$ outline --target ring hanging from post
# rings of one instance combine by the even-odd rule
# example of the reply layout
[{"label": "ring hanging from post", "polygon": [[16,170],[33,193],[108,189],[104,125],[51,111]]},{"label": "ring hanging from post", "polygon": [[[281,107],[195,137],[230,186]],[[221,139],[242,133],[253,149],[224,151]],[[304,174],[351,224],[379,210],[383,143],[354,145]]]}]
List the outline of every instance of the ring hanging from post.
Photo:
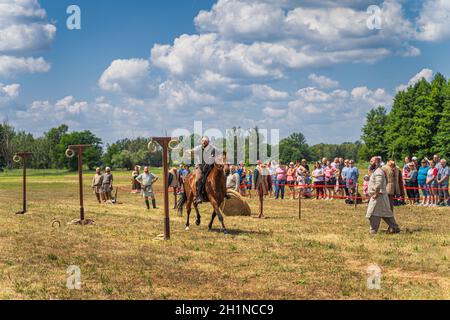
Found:
[{"label": "ring hanging from post", "polygon": [[176,139],[173,139],[169,142],[168,147],[170,150],[174,150],[178,148],[181,142],[179,139],[175,138]]},{"label": "ring hanging from post", "polygon": [[13,161],[16,163],[20,163],[21,161],[21,157],[16,154],[15,156],[14,154]]},{"label": "ring hanging from post", "polygon": [[157,152],[158,148],[158,146],[156,142],[152,140],[150,140],[150,142],[148,144],[148,150],[150,154],[155,154]]},{"label": "ring hanging from post", "polygon": [[66,157],[69,158],[73,158],[75,155],[75,151],[71,149],[67,149],[65,153]]}]

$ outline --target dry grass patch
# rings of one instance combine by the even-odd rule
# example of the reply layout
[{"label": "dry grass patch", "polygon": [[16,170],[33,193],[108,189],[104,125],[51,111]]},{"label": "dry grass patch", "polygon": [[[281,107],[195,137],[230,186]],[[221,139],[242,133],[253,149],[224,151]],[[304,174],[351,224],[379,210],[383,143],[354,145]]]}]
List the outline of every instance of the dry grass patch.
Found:
[{"label": "dry grass patch", "polygon": [[[86,217],[95,220],[94,226],[81,227],[66,224],[79,215],[76,175],[58,172],[44,175],[37,172],[29,176],[29,215],[15,216],[21,205],[21,175],[0,176],[0,299],[437,299],[449,299],[449,276],[450,210],[446,208],[417,208],[405,207],[397,209],[396,214],[404,233],[392,236],[381,234],[370,237],[363,204],[356,210],[339,202],[304,201],[303,220],[298,220],[297,201],[267,199],[265,207],[268,220],[260,220],[250,217],[226,217],[225,222],[230,232],[229,237],[221,234],[216,220],[214,232],[206,232],[212,208],[208,205],[201,206],[202,223],[200,227],[192,226],[190,231],[184,231],[185,217],[178,217],[175,211],[171,211],[172,241],[166,242],[152,240],[163,231],[162,195],[158,195],[158,209],[147,211],[141,197],[120,190],[118,206],[98,205],[89,190],[90,174],[85,176],[86,204]],[[367,268],[371,264],[378,264],[382,270],[382,290],[368,290],[366,286]],[[81,268],[82,291],[66,289],[67,267],[75,264]],[[115,173],[116,185],[129,189],[129,173]],[[250,199],[249,204],[254,214],[258,211],[257,199]],[[61,221],[61,228],[51,228],[54,220]],[[156,189],[160,193],[163,186],[159,184]]]}]

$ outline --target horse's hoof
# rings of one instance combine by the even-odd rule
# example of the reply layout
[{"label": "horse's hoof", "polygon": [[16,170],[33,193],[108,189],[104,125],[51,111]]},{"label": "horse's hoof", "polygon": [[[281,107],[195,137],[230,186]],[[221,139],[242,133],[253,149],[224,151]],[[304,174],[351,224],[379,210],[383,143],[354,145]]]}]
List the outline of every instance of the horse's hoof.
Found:
[{"label": "horse's hoof", "polygon": [[188,226],[184,229],[187,231],[191,230],[190,229],[190,227]]},{"label": "horse's hoof", "polygon": [[208,232],[212,232],[212,228],[208,228]]},{"label": "horse's hoof", "polygon": [[229,234],[227,230],[223,230],[224,235],[228,235]]},{"label": "horse's hoof", "polygon": [[200,220],[196,220],[196,225],[199,226],[200,226],[201,222]]}]

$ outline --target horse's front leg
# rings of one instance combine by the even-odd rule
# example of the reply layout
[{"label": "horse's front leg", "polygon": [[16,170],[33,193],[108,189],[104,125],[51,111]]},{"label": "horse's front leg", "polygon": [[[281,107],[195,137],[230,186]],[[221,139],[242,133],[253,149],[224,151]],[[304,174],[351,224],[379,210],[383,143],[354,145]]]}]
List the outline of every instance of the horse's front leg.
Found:
[{"label": "horse's front leg", "polygon": [[217,214],[220,222],[222,226],[222,230],[225,235],[229,233],[228,232],[226,228],[224,223],[224,219],[222,214],[220,208],[218,208],[218,212]]},{"label": "horse's front leg", "polygon": [[217,215],[221,224],[223,233],[226,234],[228,234],[224,223],[224,219],[221,211],[219,206],[218,206],[216,202],[212,202],[212,204],[214,208],[213,218],[210,224],[211,228],[212,227],[212,223],[216,215]]},{"label": "horse's front leg", "polygon": [[217,215],[215,210],[214,210],[211,217],[211,220],[208,226],[208,230],[210,231],[212,230],[212,226],[216,216]]}]

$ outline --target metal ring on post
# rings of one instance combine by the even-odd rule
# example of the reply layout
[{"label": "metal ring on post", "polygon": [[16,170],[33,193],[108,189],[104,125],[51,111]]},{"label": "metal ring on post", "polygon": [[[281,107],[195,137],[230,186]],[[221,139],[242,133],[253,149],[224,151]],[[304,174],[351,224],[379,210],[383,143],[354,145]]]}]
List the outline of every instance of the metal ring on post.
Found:
[{"label": "metal ring on post", "polygon": [[14,154],[13,161],[16,163],[20,163],[21,161],[21,157],[16,154],[15,156]]},{"label": "metal ring on post", "polygon": [[168,147],[170,150],[174,150],[178,148],[181,142],[179,139],[173,139],[169,142]]},{"label": "metal ring on post", "polygon": [[67,149],[65,153],[66,157],[69,158],[73,158],[75,155],[75,151],[71,149]]},{"label": "metal ring on post", "polygon": [[149,153],[154,154],[157,152],[158,148],[158,147],[157,143],[152,140],[150,140],[150,143],[149,141],[147,148],[148,146],[148,149]]}]

